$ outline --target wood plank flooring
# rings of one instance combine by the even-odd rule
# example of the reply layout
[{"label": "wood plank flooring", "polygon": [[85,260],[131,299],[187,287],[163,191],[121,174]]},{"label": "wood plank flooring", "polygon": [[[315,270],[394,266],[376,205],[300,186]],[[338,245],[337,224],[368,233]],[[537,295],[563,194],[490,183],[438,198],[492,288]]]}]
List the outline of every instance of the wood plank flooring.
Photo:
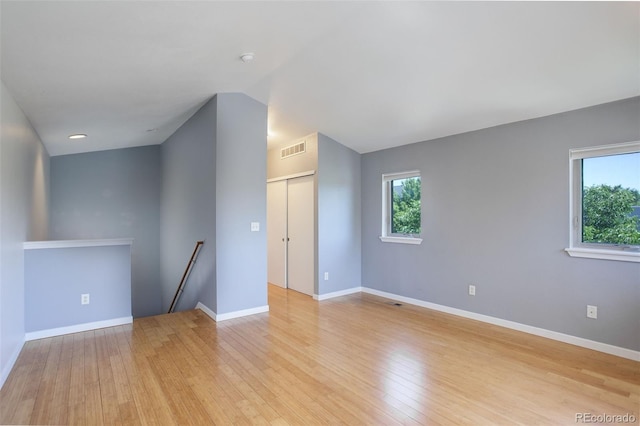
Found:
[{"label": "wood plank flooring", "polygon": [[27,342],[0,395],[0,423],[5,424],[66,424],[89,425],[138,424],[161,425],[259,424],[286,425],[337,424],[359,425],[434,424],[576,424],[576,413],[623,415],[640,419],[640,363],[409,305],[397,306],[385,299],[362,293],[319,302],[298,293],[269,286],[270,312],[216,323],[199,310],[139,319],[128,325]]}]

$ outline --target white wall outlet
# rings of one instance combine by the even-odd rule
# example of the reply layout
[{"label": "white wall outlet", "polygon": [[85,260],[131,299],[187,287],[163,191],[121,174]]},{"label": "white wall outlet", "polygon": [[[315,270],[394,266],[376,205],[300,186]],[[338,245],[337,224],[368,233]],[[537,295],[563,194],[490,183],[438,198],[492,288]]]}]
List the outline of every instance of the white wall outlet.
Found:
[{"label": "white wall outlet", "polygon": [[324,275],[324,279],[325,281],[329,280],[329,272],[325,272]]},{"label": "white wall outlet", "polygon": [[260,230],[260,223],[258,222],[251,222],[251,232],[259,232]]},{"label": "white wall outlet", "polygon": [[88,294],[81,294],[81,304],[84,305],[90,304],[90,295]]},{"label": "white wall outlet", "polygon": [[476,292],[476,286],[474,285],[469,285],[468,292],[469,295],[474,296],[475,296]]},{"label": "white wall outlet", "polygon": [[587,317],[593,319],[597,319],[597,306],[591,305],[587,305]]}]

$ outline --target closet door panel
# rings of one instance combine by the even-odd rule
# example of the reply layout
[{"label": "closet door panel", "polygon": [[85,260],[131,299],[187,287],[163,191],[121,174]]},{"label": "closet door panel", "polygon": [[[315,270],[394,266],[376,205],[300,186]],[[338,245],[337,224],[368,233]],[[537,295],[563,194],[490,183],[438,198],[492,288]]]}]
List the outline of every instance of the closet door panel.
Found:
[{"label": "closet door panel", "polygon": [[267,184],[267,233],[268,255],[268,282],[285,288],[287,287],[286,276],[286,252],[287,246],[286,242],[287,228],[287,181],[272,182]]},{"label": "closet door panel", "polygon": [[287,282],[289,288],[308,295],[314,295],[315,239],[314,217],[315,211],[314,176],[306,176],[301,178],[289,179],[288,184],[287,206],[288,228],[288,238]]}]

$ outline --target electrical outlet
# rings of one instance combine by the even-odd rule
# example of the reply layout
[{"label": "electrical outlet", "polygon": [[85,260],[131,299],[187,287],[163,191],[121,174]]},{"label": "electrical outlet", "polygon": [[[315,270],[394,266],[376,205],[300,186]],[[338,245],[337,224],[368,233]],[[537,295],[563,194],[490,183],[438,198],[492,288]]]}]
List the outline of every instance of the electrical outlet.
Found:
[{"label": "electrical outlet", "polygon": [[88,294],[81,294],[81,304],[84,305],[90,304],[90,295]]},{"label": "electrical outlet", "polygon": [[324,274],[324,279],[325,281],[329,280],[329,274],[330,273],[326,272]]},{"label": "electrical outlet", "polygon": [[472,296],[475,296],[476,292],[476,286],[474,285],[469,285],[468,294]]},{"label": "electrical outlet", "polygon": [[597,319],[597,306],[591,305],[587,305],[587,317],[593,319]]},{"label": "electrical outlet", "polygon": [[251,232],[259,232],[260,230],[260,223],[258,222],[251,222]]}]

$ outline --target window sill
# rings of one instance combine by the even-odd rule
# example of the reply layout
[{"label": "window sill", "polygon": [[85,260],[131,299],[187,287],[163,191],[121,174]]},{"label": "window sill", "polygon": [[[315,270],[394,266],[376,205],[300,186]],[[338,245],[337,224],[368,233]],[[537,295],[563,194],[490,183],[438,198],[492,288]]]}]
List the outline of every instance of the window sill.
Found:
[{"label": "window sill", "polygon": [[422,238],[410,237],[397,237],[385,236],[381,236],[379,237],[382,242],[394,243],[407,244],[411,244],[418,245],[422,243]]},{"label": "window sill", "polygon": [[565,251],[572,257],[576,257],[597,259],[632,262],[640,262],[640,252],[636,251],[611,250],[583,248],[566,248]]}]

